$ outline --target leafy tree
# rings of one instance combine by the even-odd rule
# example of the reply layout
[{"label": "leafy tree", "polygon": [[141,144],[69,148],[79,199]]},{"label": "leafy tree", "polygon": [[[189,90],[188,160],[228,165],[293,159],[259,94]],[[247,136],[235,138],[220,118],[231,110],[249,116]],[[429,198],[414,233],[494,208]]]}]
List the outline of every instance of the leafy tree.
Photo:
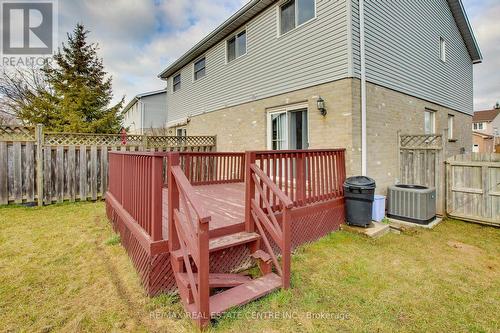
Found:
[{"label": "leafy tree", "polygon": [[[18,71],[14,75],[5,73],[0,81],[0,92],[3,96],[4,103],[23,121],[30,124],[43,123],[48,130],[54,131],[92,133],[117,133],[121,129],[122,117],[120,110],[123,106],[124,99],[115,105],[110,106],[112,99],[112,80],[104,70],[103,61],[97,55],[98,45],[94,43],[87,43],[88,32],[82,24],[77,24],[72,34],[67,35],[67,44],[63,43],[61,48],[53,57],[54,66],[47,63],[42,69],[32,69],[28,74]],[[10,98],[6,98],[6,91],[10,92]]]},{"label": "leafy tree", "polygon": [[494,109],[500,109],[500,102],[497,101],[494,107]]}]

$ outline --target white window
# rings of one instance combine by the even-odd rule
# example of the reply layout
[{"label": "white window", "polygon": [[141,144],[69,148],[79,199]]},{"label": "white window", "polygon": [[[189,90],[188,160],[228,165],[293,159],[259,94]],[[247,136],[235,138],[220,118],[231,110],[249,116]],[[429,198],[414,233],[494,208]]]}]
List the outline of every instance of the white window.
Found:
[{"label": "white window", "polygon": [[448,138],[449,140],[453,140],[454,138],[454,115],[450,115],[449,113],[448,118]]},{"label": "white window", "polygon": [[314,18],[316,14],[315,0],[291,0],[279,7],[280,34],[284,34],[292,30],[301,25]]},{"label": "white window", "polygon": [[227,40],[227,61],[230,62],[240,57],[245,54],[246,54],[247,45],[246,38],[246,30],[244,30],[235,35]]},{"label": "white window", "polygon": [[494,136],[498,137],[499,135],[500,137],[500,132],[498,128],[496,127],[494,127]]},{"label": "white window", "polygon": [[435,132],[435,111],[430,110],[426,109],[428,110],[425,110],[424,121],[424,128],[425,134],[434,134]]},{"label": "white window", "polygon": [[479,146],[478,144],[474,144],[473,147],[472,152],[475,153],[479,153]]},{"label": "white window", "polygon": [[474,130],[484,130],[484,123],[474,123]]},{"label": "white window", "polygon": [[273,150],[300,149],[308,149],[308,127],[307,108],[303,107],[295,107],[289,109],[285,108],[280,110],[273,111],[268,114],[268,147]]},{"label": "white window", "polygon": [[440,40],[440,57],[441,61],[446,62],[446,41],[445,39],[441,37]]},{"label": "white window", "polygon": [[181,86],[181,74],[178,74],[173,77],[173,92],[180,90]]},{"label": "white window", "polygon": [[197,80],[205,76],[206,74],[206,61],[205,56],[194,63],[194,80]]},{"label": "white window", "polygon": [[187,132],[186,128],[177,128],[176,133],[177,137],[185,137],[187,136]]}]

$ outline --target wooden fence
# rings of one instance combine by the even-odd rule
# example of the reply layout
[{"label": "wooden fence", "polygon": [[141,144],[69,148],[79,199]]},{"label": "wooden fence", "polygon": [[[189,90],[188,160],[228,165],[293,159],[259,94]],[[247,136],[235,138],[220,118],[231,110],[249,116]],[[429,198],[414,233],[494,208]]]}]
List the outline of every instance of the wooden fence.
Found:
[{"label": "wooden fence", "polygon": [[447,182],[447,212],[449,216],[469,221],[483,223],[500,226],[500,154],[481,154],[477,154],[461,155],[455,156],[447,160],[446,164]]},{"label": "wooden fence", "polygon": [[407,134],[398,134],[398,141],[399,163],[399,179],[401,184],[408,184],[419,185],[436,188],[436,201],[437,213],[444,216],[445,210],[445,189],[444,178],[445,180],[444,168],[446,145],[447,134],[446,131],[442,134],[417,134],[413,135]]},{"label": "wooden fence", "polygon": [[209,136],[194,136],[186,137],[164,136],[120,135],[57,133],[44,132],[43,126],[31,127],[7,126],[0,126],[0,205],[12,204],[51,204],[55,202],[97,200],[103,197],[106,192],[108,184],[108,151],[194,151],[199,152],[214,151],[216,146],[216,138]]}]

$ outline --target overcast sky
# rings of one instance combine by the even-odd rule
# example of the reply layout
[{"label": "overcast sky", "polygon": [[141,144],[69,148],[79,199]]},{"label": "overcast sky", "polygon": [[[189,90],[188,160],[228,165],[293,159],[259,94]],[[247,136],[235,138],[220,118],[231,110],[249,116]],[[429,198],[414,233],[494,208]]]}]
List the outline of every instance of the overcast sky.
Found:
[{"label": "overcast sky", "polygon": [[[125,95],[127,102],[138,93],[164,88],[165,83],[157,78],[157,74],[242,6],[248,0],[89,0],[81,0],[77,1],[59,0],[60,21],[59,42],[65,41],[65,32],[72,30],[76,22],[83,22],[91,32],[91,40],[98,42],[101,48],[100,53],[104,60],[106,69],[113,77],[113,84],[116,100]],[[491,108],[500,97],[500,0],[463,0],[484,57],[484,63],[475,66],[475,110]]]}]

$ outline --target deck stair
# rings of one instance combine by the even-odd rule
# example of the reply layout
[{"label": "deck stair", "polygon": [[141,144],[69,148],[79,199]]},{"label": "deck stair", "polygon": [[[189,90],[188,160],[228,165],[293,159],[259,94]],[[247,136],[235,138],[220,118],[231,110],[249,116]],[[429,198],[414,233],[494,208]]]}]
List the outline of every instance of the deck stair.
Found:
[{"label": "deck stair", "polygon": [[[209,299],[210,318],[215,317],[234,307],[243,305],[262,297],[282,287],[282,278],[276,274],[271,272],[270,261],[270,256],[260,249],[260,236],[256,233],[241,232],[211,239],[209,240],[209,253],[244,245],[248,247],[251,253],[251,257],[256,260],[258,265],[263,268],[261,276],[255,279],[243,274],[231,274],[209,273],[208,280],[211,295]],[[183,258],[182,250],[172,251],[171,260],[177,263],[174,267],[174,272],[178,286],[182,301],[188,314],[194,317],[199,311],[195,302],[192,288]],[[194,272],[193,276],[196,286],[198,286],[198,273]]]},{"label": "deck stair", "polygon": [[[178,157],[172,154],[168,160],[168,183],[169,207],[169,238],[170,260],[181,300],[188,315],[201,327],[207,327],[212,319],[234,307],[240,306],[267,295],[280,288],[289,288],[290,264],[289,226],[288,219],[293,204],[261,171],[255,178],[269,186],[263,189],[257,186],[261,196],[260,202],[266,201],[266,207],[260,207],[254,199],[252,210],[248,211],[248,216],[259,221],[256,228],[246,224],[245,231],[209,238],[209,226],[211,218],[192,185],[180,167]],[[260,277],[254,278],[241,274],[215,273],[210,271],[210,255],[215,252],[226,251],[243,247],[247,247],[249,257],[256,262],[260,270]],[[272,192],[282,200],[284,209],[282,223],[286,228],[281,228],[269,204],[266,192]],[[279,263],[267,237],[266,232],[271,234],[272,239],[280,248],[281,253],[285,253],[284,259]]]}]

